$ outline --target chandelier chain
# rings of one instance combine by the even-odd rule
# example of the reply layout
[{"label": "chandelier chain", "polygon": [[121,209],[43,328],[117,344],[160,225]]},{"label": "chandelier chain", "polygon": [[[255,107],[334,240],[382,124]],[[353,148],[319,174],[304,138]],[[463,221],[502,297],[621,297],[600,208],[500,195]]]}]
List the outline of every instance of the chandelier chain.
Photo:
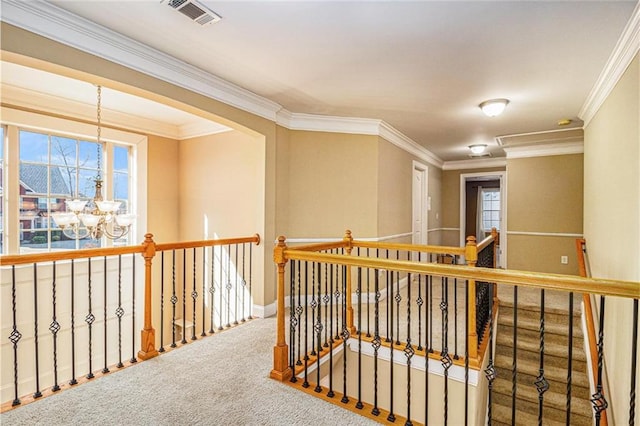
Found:
[{"label": "chandelier chain", "polygon": [[97,87],[97,175],[96,179],[101,181],[101,153],[102,149],[101,142],[101,111],[102,113],[101,104],[101,87],[99,84]]}]

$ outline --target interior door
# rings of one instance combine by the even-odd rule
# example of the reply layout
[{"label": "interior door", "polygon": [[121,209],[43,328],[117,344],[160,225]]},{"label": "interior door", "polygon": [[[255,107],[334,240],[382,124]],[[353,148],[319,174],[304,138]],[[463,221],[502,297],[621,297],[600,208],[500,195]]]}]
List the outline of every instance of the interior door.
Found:
[{"label": "interior door", "polygon": [[427,187],[427,171],[426,166],[414,164],[413,175],[413,182],[412,189],[413,193],[412,200],[412,231],[413,233],[412,244],[427,244]]}]

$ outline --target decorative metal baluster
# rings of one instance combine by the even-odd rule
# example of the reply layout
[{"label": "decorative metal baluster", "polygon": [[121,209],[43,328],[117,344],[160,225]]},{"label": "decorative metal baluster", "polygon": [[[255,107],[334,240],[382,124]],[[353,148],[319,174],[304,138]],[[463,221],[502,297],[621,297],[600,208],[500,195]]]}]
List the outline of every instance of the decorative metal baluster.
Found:
[{"label": "decorative metal baluster", "polygon": [[71,362],[72,376],[69,382],[70,385],[74,385],[77,384],[76,375],[75,350],[75,299],[74,295],[75,291],[75,266],[74,259],[71,259],[71,278],[71,287],[70,285],[71,297],[70,307],[71,313]]},{"label": "decorative metal baluster", "polygon": [[[429,418],[429,363],[430,361],[429,356],[429,352],[426,347],[427,346],[428,332],[431,322],[427,313],[427,305],[425,305],[425,398],[424,402],[425,412],[425,426],[428,422]],[[427,288],[425,288],[425,293],[429,299],[430,298],[430,294]],[[428,283],[428,276],[425,276],[424,282],[426,287]]]},{"label": "decorative metal baluster", "polygon": [[[366,335],[367,337],[371,337],[370,330],[370,278],[370,272],[371,271],[367,270],[367,296],[366,300],[367,308],[367,331]],[[369,248],[367,248],[366,251],[366,256],[369,257]]]},{"label": "decorative metal baluster", "polygon": [[234,274],[234,317],[235,319],[233,323],[235,325],[239,325],[238,316],[238,274],[237,270],[238,262],[238,244],[235,244],[235,261],[234,266],[236,270]]},{"label": "decorative metal baluster", "polygon": [[358,266],[357,273],[357,287],[356,291],[357,293],[358,315],[358,324],[357,328],[358,338],[358,400],[356,404],[356,409],[362,409],[364,406],[362,402],[362,300],[361,296],[362,284],[362,268]]},{"label": "decorative metal baluster", "polygon": [[172,342],[170,347],[174,348],[177,346],[176,343],[176,304],[178,300],[176,293],[176,252],[174,249],[172,252],[172,296],[170,300],[172,304]]},{"label": "decorative metal baluster", "polygon": [[34,398],[38,398],[42,396],[40,389],[39,364],[38,334],[38,306],[37,287],[38,283],[37,278],[37,265],[35,262],[33,265],[33,271],[34,279],[33,277],[34,287],[34,334],[35,356],[35,366],[36,386],[36,390],[33,396]]},{"label": "decorative metal baluster", "polygon": [[[311,286],[312,290],[312,297],[310,302],[312,319],[311,324],[315,331],[315,326],[316,322],[315,318],[316,308],[318,304],[315,297],[315,283],[316,279],[315,274],[315,263],[311,263],[311,270],[312,282]],[[311,335],[311,349],[310,356],[316,356],[315,347],[316,349],[315,341],[316,333],[312,332]]]},{"label": "decorative metal baluster", "polygon": [[327,396],[331,398],[335,396],[333,389],[333,345],[334,341],[333,332],[333,325],[334,321],[333,312],[333,305],[334,307],[333,299],[331,296],[333,294],[334,284],[333,268],[333,264],[330,264],[328,270],[329,268],[330,285],[330,303],[329,308],[330,310],[329,335],[329,390]]},{"label": "decorative metal baluster", "polygon": [[[539,426],[542,425],[543,414],[544,394],[548,389],[549,385],[544,375],[544,328],[545,322],[544,318],[545,306],[545,290],[541,289],[541,298],[540,307],[541,311],[540,316],[540,355],[539,374],[534,383],[537,389],[539,397],[538,416],[538,422]],[[491,291],[493,286],[489,285],[490,303],[490,308],[492,299]],[[492,343],[490,334],[490,346]],[[491,319],[491,308],[489,314]],[[488,397],[491,398],[491,391]]]},{"label": "decorative metal baluster", "polygon": [[19,397],[18,386],[18,364],[17,345],[22,336],[17,327],[17,312],[16,289],[16,284],[15,265],[12,265],[12,321],[12,331],[9,336],[9,339],[13,346],[14,374],[14,399],[12,402],[12,407],[21,404]]},{"label": "decorative metal baluster", "polygon": [[164,250],[161,253],[161,274],[160,272],[161,280],[160,305],[160,346],[158,350],[161,353],[166,351],[163,345],[164,325],[164,280],[165,282],[164,275]]},{"label": "decorative metal baluster", "polygon": [[347,266],[342,266],[342,292],[343,296],[342,301],[342,329],[343,351],[343,396],[341,399],[341,403],[348,403],[349,399],[347,395],[347,344],[350,334],[346,323],[347,309],[347,297],[351,297],[351,295],[347,294],[346,287],[347,284],[346,279],[346,270]]},{"label": "decorative metal baluster", "polygon": [[242,291],[242,315],[241,322],[245,322],[246,321],[245,314],[245,306],[246,302],[245,297],[246,290],[245,267],[245,261],[246,243],[242,243],[242,275],[241,279]]},{"label": "decorative metal baluster", "polygon": [[[394,422],[396,418],[394,412],[394,394],[393,390],[394,376],[394,344],[393,325],[386,327],[391,330],[389,338],[390,348],[390,358],[389,363],[390,377],[389,381],[390,385],[389,387],[390,399],[389,397],[390,403],[389,414],[386,419],[390,422]],[[387,304],[387,306],[390,306],[390,313],[389,317],[393,323],[393,304],[390,300]]]},{"label": "decorative metal baluster", "polygon": [[376,268],[374,279],[375,296],[374,303],[374,338],[371,344],[374,350],[374,402],[372,412],[373,415],[378,416],[380,412],[378,405],[378,352],[381,346],[381,342],[379,326],[379,303],[380,299],[379,282],[379,272]]},{"label": "decorative metal baluster", "polygon": [[603,360],[604,327],[605,300],[604,296],[600,296],[600,304],[599,329],[597,347],[598,351],[597,370],[596,392],[592,395],[591,402],[595,412],[596,426],[599,426],[601,418],[602,412],[607,409],[608,403],[605,398],[603,392],[602,376]]},{"label": "decorative metal baluster", "polygon": [[202,283],[202,328],[201,337],[205,337],[207,335],[205,329],[206,331],[206,312],[205,308],[206,288],[206,247],[202,247],[202,277],[201,275]]},{"label": "decorative metal baluster", "polygon": [[448,425],[448,372],[453,363],[448,351],[448,330],[449,326],[448,321],[448,312],[449,308],[448,299],[448,277],[442,277],[442,290],[440,307],[442,312],[442,346],[441,361],[444,371],[444,425]]},{"label": "decorative metal baluster", "polygon": [[223,281],[224,283],[223,276],[223,255],[224,253],[223,246],[220,246],[220,253],[219,257],[220,273],[219,287],[220,291],[219,314],[219,325],[218,330],[223,330],[223,313],[224,309],[223,298]]},{"label": "decorative metal baluster", "polygon": [[[433,277],[430,275],[427,276],[428,286],[429,312],[429,348],[428,353],[434,353],[433,346],[433,322],[434,324],[433,317]],[[431,254],[429,254],[430,259],[431,261]]]},{"label": "decorative metal baluster", "polygon": [[92,312],[92,265],[91,258],[88,258],[87,263],[88,261],[88,313],[86,317],[85,316],[85,321],[88,325],[88,345],[89,355],[88,360],[89,368],[89,372],[86,376],[87,379],[92,379],[94,376],[92,366],[92,325],[95,320],[95,317]]},{"label": "decorative metal baluster", "polygon": [[[298,259],[296,268],[297,276],[297,288],[298,302],[295,313],[297,316],[297,334],[298,338],[297,345],[298,352],[297,353],[297,358],[296,365],[302,365],[301,356],[301,324],[302,326],[301,316],[306,307],[307,306],[303,307],[301,299],[301,273],[302,265]],[[294,259],[292,262],[296,262]],[[306,300],[306,294],[305,296],[305,302]]]},{"label": "decorative metal baluster", "polygon": [[[422,307],[424,303],[422,296],[422,275],[418,274],[418,296],[416,300],[418,315],[418,343],[417,350],[421,351],[424,349],[422,345]],[[421,263],[421,257],[422,253],[418,251],[418,263]]]},{"label": "decorative metal baluster", "polygon": [[290,341],[291,343],[289,348],[290,354],[290,367],[293,374],[289,380],[293,383],[297,383],[297,378],[295,372],[296,333],[297,321],[295,310],[296,312],[295,297],[295,285],[296,261],[291,261],[290,278],[290,313],[289,317],[290,333]]},{"label": "decorative metal baluster", "polygon": [[570,426],[571,414],[571,405],[572,383],[572,368],[573,346],[573,301],[574,303],[573,295],[573,291],[569,295],[569,313],[568,348],[568,353],[567,358],[568,362],[567,371],[567,384],[566,407],[566,425]]},{"label": "decorative metal baluster", "polygon": [[249,247],[249,300],[250,304],[249,309],[249,314],[248,318],[252,320],[252,304],[251,306],[252,300],[252,248],[252,244],[250,244]]},{"label": "decorative metal baluster", "polygon": [[187,343],[186,336],[186,276],[187,265],[186,258],[186,249],[183,249],[183,262],[182,267],[183,271],[182,284],[183,282],[182,301],[182,328],[181,333],[182,337],[181,341],[182,345]]},{"label": "decorative metal baluster", "polygon": [[635,424],[636,387],[636,364],[638,345],[638,299],[633,299],[633,306],[632,339],[631,368],[631,384],[630,388],[629,423],[630,426]]},{"label": "decorative metal baluster", "polygon": [[305,326],[305,335],[304,340],[305,344],[304,355],[304,378],[303,387],[309,387],[308,376],[308,363],[309,359],[308,348],[308,303],[308,263],[306,260],[304,264],[305,268],[304,280],[305,294],[305,301],[304,312],[305,320],[304,318]]},{"label": "decorative metal baluster", "polygon": [[458,313],[457,315],[458,307],[458,300],[457,296],[458,292],[458,283],[457,278],[454,278],[454,359],[457,360],[459,359],[458,350],[458,332],[457,334],[458,326]]},{"label": "decorative metal baluster", "polygon": [[118,255],[118,306],[115,312],[118,319],[118,362],[117,367],[121,368],[124,366],[122,362],[122,318],[124,311],[122,307],[121,298],[122,283],[121,276],[121,270],[122,262],[121,255]]},{"label": "decorative metal baluster", "polygon": [[325,293],[323,297],[323,301],[325,305],[325,320],[324,325],[325,323],[324,330],[325,334],[324,339],[324,347],[326,348],[330,347],[328,341],[330,337],[329,332],[329,305],[331,301],[329,286],[329,265],[325,263],[324,273]]},{"label": "decorative metal baluster", "polygon": [[469,284],[468,280],[465,280],[465,336],[464,369],[464,381],[465,389],[464,391],[465,395],[464,400],[464,424],[468,426],[468,399],[469,393],[468,389],[469,379],[469,354],[468,350],[469,344],[469,320],[468,322],[469,314]]},{"label": "decorative metal baluster", "polygon": [[[339,320],[341,316],[338,311],[338,305],[341,293],[340,292],[340,288],[339,271],[341,268],[336,264],[335,271],[335,284],[336,288],[335,292],[336,314],[336,331],[335,340],[341,339],[341,327],[339,327]],[[334,253],[338,254],[337,248]]]},{"label": "decorative metal baluster", "polygon": [[[393,309],[393,304],[391,300],[391,294],[392,288],[390,288],[390,282],[389,275],[393,273],[386,269],[386,303],[386,337],[385,342],[390,342],[389,328],[392,327],[390,319],[390,315],[389,311]],[[389,260],[389,251],[387,248],[386,253],[386,259]]]},{"label": "decorative metal baluster", "polygon": [[496,377],[496,372],[494,364],[493,337],[493,330],[494,326],[493,319],[493,286],[488,284],[489,300],[489,340],[488,346],[489,358],[486,370],[485,368],[485,373],[488,383],[488,421],[490,425],[492,422],[492,398],[493,382]]},{"label": "decorative metal baluster", "polygon": [[517,385],[517,344],[518,340],[517,325],[518,317],[517,313],[518,295],[518,287],[514,285],[513,302],[513,343],[512,366],[512,393],[512,399],[511,414],[512,424],[515,424],[516,418]]},{"label": "decorative metal baluster", "polygon": [[136,287],[136,258],[134,253],[131,257],[132,261],[132,343],[131,347],[132,353],[130,363],[136,363],[137,361],[135,348],[136,348],[135,342],[136,330],[136,309],[135,311],[136,293],[135,291]]},{"label": "decorative metal baluster", "polygon": [[49,327],[53,337],[53,354],[54,384],[52,388],[53,393],[61,389],[58,383],[57,353],[57,334],[60,329],[60,325],[57,320],[56,311],[56,261],[53,261],[52,266],[52,272],[53,276],[52,285],[52,321]]},{"label": "decorative metal baluster", "polygon": [[108,341],[107,318],[107,258],[108,257],[104,256],[103,261],[103,314],[104,348],[104,365],[102,371],[103,375],[109,372],[108,363],[108,350],[107,345]]},{"label": "decorative metal baluster", "polygon": [[317,308],[318,310],[317,319],[317,323],[315,323],[315,331],[317,335],[317,379],[316,386],[314,391],[318,393],[322,392],[322,388],[320,384],[321,376],[321,366],[322,338],[322,334],[323,326],[322,321],[320,297],[321,289],[321,265],[322,264],[318,263],[317,280],[318,304]]},{"label": "decorative metal baluster", "polygon": [[411,422],[411,364],[412,358],[415,353],[415,351],[411,343],[411,335],[410,333],[411,325],[411,275],[409,272],[408,277],[407,315],[407,340],[404,352],[407,359],[407,418],[404,426],[410,426],[414,423]]},{"label": "decorative metal baluster", "polygon": [[231,246],[229,243],[227,250],[228,254],[227,261],[227,272],[226,277],[227,285],[226,283],[227,295],[227,303],[226,310],[227,322],[226,326],[227,328],[231,326],[230,320],[230,316],[231,296],[230,294],[232,286],[231,281]]},{"label": "decorative metal baluster", "polygon": [[209,290],[211,303],[210,310],[210,325],[209,334],[215,334],[214,327],[215,297],[215,246],[211,246],[211,261],[210,284]]},{"label": "decorative metal baluster", "polygon": [[[196,249],[194,246],[192,253],[192,290],[191,294],[192,302],[192,331],[191,340],[197,340],[196,331],[196,306],[198,294],[196,291]],[[186,263],[185,268],[186,270]]]},{"label": "decorative metal baluster", "polygon": [[[400,303],[402,299],[400,292],[400,271],[396,271],[396,287],[397,289],[395,297],[396,305],[396,345],[401,345],[400,338]],[[399,249],[396,256],[396,260],[399,260],[400,256]]]}]

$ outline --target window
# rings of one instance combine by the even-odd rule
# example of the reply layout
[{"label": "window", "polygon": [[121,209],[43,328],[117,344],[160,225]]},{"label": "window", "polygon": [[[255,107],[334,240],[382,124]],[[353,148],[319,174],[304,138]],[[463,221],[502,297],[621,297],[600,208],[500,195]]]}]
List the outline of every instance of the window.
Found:
[{"label": "window", "polygon": [[498,189],[483,188],[481,191],[482,209],[482,227],[484,232],[490,232],[492,228],[496,227],[496,230],[500,230],[500,190]]}]

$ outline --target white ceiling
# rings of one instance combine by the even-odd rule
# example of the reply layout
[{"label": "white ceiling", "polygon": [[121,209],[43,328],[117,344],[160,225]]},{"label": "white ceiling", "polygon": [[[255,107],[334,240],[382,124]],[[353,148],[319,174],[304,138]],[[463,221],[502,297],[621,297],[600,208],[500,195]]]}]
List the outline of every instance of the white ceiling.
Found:
[{"label": "white ceiling", "polygon": [[[446,161],[467,159],[467,146],[474,143],[488,143],[494,156],[505,156],[493,138],[497,136],[558,129],[558,119],[573,118],[572,126],[582,126],[577,116],[636,6],[636,1],[485,1],[481,2],[449,1],[201,1],[224,19],[214,25],[200,26],[158,0],[116,1],[51,1],[57,6],[163,52],[279,104],[291,112],[381,119]],[[476,105],[489,98],[508,98],[511,102],[503,115],[495,118],[484,117]]]}]

